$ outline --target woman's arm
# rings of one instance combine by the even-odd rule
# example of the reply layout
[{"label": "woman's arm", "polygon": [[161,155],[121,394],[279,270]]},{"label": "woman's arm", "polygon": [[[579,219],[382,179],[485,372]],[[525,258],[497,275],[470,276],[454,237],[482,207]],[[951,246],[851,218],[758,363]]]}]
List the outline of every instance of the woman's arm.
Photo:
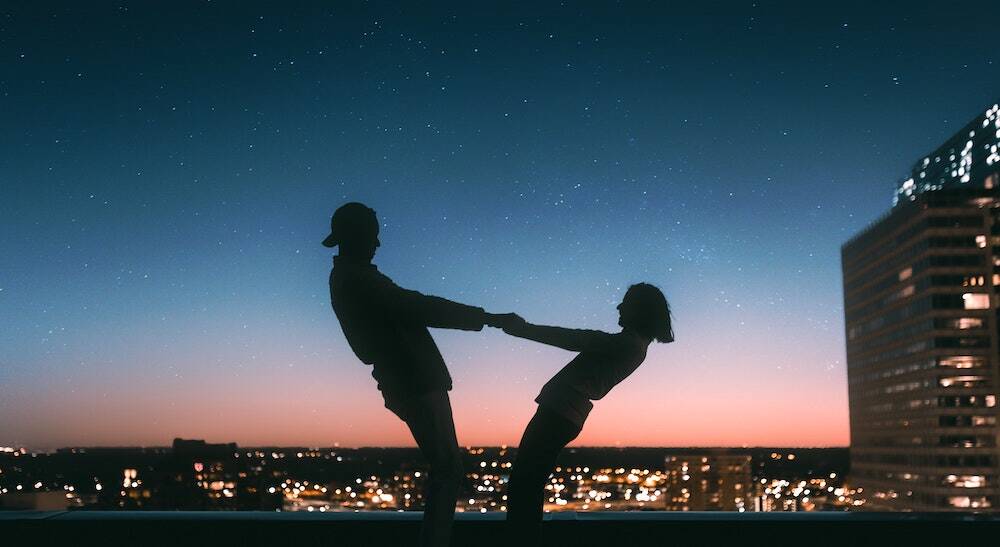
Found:
[{"label": "woman's arm", "polygon": [[508,325],[503,329],[506,334],[577,352],[592,351],[606,351],[614,347],[615,340],[614,336],[606,332],[594,330],[574,329],[552,326],[535,325],[527,322],[515,322]]}]

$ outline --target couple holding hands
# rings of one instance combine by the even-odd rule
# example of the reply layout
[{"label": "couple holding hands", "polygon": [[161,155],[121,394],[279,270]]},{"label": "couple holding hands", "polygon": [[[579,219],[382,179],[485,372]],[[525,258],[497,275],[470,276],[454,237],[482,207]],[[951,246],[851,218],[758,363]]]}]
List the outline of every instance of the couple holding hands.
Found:
[{"label": "couple holding hands", "polygon": [[329,280],[332,305],[350,347],[361,361],[371,366],[386,407],[406,423],[430,467],[424,494],[425,509],[419,545],[448,546],[459,488],[465,476],[448,393],[452,386],[451,376],[427,327],[480,331],[485,325],[503,329],[507,334],[579,353],[543,386],[536,400],[539,407],[523,433],[512,469],[507,492],[507,520],[511,534],[531,545],[541,526],[546,483],[560,451],[580,433],[593,404],[634,371],[644,361],[650,342],[673,342],[669,304],[660,290],[643,282],[630,287],[617,307],[621,332],[613,333],[530,324],[516,314],[491,314],[479,308],[401,288],[371,264],[379,242],[379,224],[374,210],[354,201],[338,208],[331,218],[331,233],[322,243],[328,247],[338,247]]}]

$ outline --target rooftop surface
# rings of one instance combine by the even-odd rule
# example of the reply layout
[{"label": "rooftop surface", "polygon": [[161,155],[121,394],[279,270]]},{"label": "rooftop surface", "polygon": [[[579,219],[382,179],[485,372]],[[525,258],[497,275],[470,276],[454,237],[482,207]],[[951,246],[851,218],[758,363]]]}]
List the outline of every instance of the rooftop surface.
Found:
[{"label": "rooftop surface", "polygon": [[[587,513],[562,512],[546,515],[541,545],[753,545],[851,545],[866,544],[921,545],[970,540],[979,536],[993,541],[1000,536],[1000,517],[967,513],[829,513],[611,512]],[[0,538],[19,537],[38,545],[77,544],[126,545],[277,545],[307,542],[326,545],[409,545],[419,526],[420,512],[373,512],[361,513],[337,512],[225,512],[5,511],[0,511]],[[504,538],[503,513],[459,513],[456,517],[454,546],[495,546],[525,543]]]}]

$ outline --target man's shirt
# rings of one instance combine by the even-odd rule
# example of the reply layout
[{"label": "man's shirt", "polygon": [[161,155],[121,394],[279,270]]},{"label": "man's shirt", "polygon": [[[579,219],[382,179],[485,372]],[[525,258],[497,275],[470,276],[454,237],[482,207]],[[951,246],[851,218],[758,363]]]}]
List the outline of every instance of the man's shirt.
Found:
[{"label": "man's shirt", "polygon": [[451,390],[452,381],[440,352],[427,327],[447,328],[478,331],[483,328],[486,316],[483,309],[401,288],[366,261],[336,256],[329,280],[332,305],[349,345],[361,361],[374,367],[372,373],[385,397],[408,396],[435,390]]}]

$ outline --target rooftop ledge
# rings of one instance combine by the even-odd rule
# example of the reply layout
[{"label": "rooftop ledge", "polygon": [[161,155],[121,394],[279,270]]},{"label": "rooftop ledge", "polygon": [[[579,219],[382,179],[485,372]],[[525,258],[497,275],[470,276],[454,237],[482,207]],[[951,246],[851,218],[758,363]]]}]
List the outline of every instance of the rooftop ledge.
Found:
[{"label": "rooftop ledge", "polygon": [[[910,546],[960,541],[965,544],[976,536],[993,541],[1000,536],[1000,516],[966,513],[742,513],[720,512],[562,512],[547,514],[543,527],[544,545],[676,545],[680,542],[696,545],[778,545],[792,543],[811,547],[816,545],[895,544],[906,538]],[[422,514],[418,512],[217,512],[177,511],[0,511],[0,538],[21,537],[35,544],[162,545],[272,545],[320,541],[330,545],[403,545],[416,544],[406,539],[416,534]],[[503,513],[457,513],[453,546],[497,546],[513,544],[503,537]]]}]

